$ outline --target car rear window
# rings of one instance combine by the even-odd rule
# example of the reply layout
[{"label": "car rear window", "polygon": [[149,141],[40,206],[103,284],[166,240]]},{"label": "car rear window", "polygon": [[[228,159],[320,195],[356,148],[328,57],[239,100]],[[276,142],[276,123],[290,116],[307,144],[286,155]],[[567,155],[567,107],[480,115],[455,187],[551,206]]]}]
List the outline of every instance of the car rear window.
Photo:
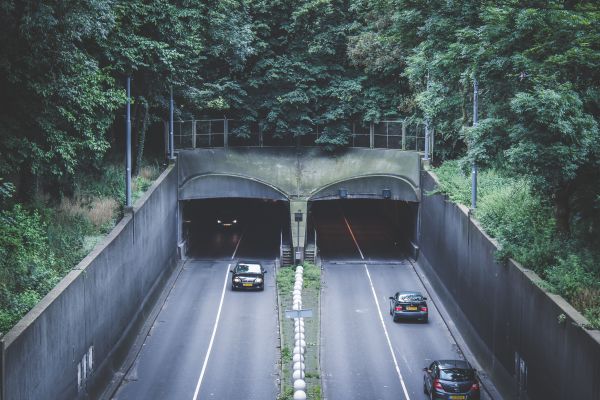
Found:
[{"label": "car rear window", "polygon": [[398,298],[399,301],[410,302],[415,302],[422,301],[424,300],[422,295],[418,294],[400,294]]},{"label": "car rear window", "polygon": [[238,264],[236,269],[238,273],[261,273],[261,266],[258,264]]},{"label": "car rear window", "polygon": [[474,380],[474,371],[472,370],[456,368],[449,369],[440,369],[440,379],[444,380],[453,381],[459,381]]}]

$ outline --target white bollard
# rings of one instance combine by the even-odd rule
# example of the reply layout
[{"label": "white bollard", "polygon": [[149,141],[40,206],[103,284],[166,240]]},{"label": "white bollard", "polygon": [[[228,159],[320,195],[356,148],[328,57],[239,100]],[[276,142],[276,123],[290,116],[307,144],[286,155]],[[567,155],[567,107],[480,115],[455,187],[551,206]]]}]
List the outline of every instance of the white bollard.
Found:
[{"label": "white bollard", "polygon": [[300,333],[300,332],[295,334],[294,338],[296,341],[299,340],[305,340],[305,336],[304,333]]},{"label": "white bollard", "polygon": [[293,365],[293,370],[300,370],[304,371],[305,369],[305,364],[302,362],[295,362]]},{"label": "white bollard", "polygon": [[297,347],[294,348],[293,353],[294,354],[298,354],[303,355],[305,353],[305,349],[302,347],[297,346]]},{"label": "white bollard", "polygon": [[293,362],[304,362],[304,358],[303,355],[299,354],[294,354],[293,357]]},{"label": "white bollard", "polygon": [[302,308],[300,308],[298,303],[295,303],[292,308],[294,310],[299,310]]},{"label": "white bollard", "polygon": [[306,394],[303,390],[299,390],[294,392],[294,395],[293,399],[296,400],[305,400],[307,399]]},{"label": "white bollard", "polygon": [[293,294],[294,295],[301,295],[301,289],[294,289]]},{"label": "white bollard", "polygon": [[299,322],[298,324],[295,324],[295,328],[294,333],[303,333],[305,332],[304,327],[299,326]]},{"label": "white bollard", "polygon": [[306,347],[306,343],[305,340],[296,340],[295,342],[295,346],[298,347],[304,348]]},{"label": "white bollard", "polygon": [[299,380],[295,380],[293,386],[294,386],[294,390],[305,390],[306,388],[306,382],[302,379],[297,379]]},{"label": "white bollard", "polygon": [[292,378],[293,376],[293,380],[302,379],[306,378],[305,377],[305,375],[304,371],[300,370],[294,370],[293,373]]}]

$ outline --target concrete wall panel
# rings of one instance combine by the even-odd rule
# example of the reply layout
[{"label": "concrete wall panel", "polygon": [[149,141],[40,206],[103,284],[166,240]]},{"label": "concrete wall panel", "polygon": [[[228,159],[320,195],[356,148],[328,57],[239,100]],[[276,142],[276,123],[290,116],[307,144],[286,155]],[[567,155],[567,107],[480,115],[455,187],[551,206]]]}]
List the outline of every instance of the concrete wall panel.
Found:
[{"label": "concrete wall panel", "polygon": [[583,329],[587,321],[560,297],[546,292],[535,283],[540,280],[536,274],[521,267],[512,260],[503,265],[495,260],[496,243],[484,233],[476,222],[470,219],[468,209],[448,202],[443,196],[425,194],[435,188],[434,177],[424,172],[421,184],[424,193],[422,197],[419,244],[421,249],[418,261],[441,296],[464,336],[473,346],[473,351],[482,365],[509,398],[554,399],[600,399],[600,331]]},{"label": "concrete wall panel", "polygon": [[146,310],[160,291],[160,284],[168,275],[175,263],[176,252],[177,175],[172,167],[165,171],[143,198],[138,201],[132,212],[126,215],[109,235],[32,310],[9,332],[2,338],[3,346],[4,376],[2,384],[3,399],[55,399],[96,398],[124,357],[130,342],[134,339],[137,328],[143,321]]}]

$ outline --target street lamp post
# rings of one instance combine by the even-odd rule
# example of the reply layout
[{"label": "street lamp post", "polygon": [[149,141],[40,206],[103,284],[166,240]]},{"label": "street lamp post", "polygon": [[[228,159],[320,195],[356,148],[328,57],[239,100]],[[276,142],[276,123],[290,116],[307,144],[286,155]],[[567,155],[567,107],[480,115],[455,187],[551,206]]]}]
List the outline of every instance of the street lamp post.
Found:
[{"label": "street lamp post", "polygon": [[131,97],[130,85],[131,81],[131,77],[127,76],[127,92],[126,115],[126,207],[131,207],[132,200],[131,197],[131,161],[131,113],[130,109]]},{"label": "street lamp post", "polygon": [[[472,210],[476,208],[477,198],[477,166],[475,158],[473,158],[472,167],[472,187],[471,206]],[[478,83],[476,78],[474,78],[473,85],[473,94],[474,98],[473,107],[473,127],[476,127],[478,123]]]},{"label": "street lamp post", "polygon": [[174,107],[173,95],[172,86],[170,89],[170,123],[169,128],[170,126],[169,139],[169,159],[170,161],[174,160],[174,117],[173,119]]}]

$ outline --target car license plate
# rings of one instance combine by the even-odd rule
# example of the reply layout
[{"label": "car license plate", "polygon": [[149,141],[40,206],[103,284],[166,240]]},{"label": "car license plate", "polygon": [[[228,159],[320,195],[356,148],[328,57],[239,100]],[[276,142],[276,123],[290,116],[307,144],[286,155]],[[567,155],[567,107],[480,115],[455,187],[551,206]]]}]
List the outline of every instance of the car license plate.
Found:
[{"label": "car license plate", "polygon": [[414,306],[408,306],[405,308],[409,311],[417,311],[418,309],[418,307]]},{"label": "car license plate", "polygon": [[462,395],[451,395],[450,398],[452,400],[465,400],[466,398],[466,396]]},{"label": "car license plate", "polygon": [[244,288],[245,287],[250,287],[254,285],[251,283],[243,283]]}]

